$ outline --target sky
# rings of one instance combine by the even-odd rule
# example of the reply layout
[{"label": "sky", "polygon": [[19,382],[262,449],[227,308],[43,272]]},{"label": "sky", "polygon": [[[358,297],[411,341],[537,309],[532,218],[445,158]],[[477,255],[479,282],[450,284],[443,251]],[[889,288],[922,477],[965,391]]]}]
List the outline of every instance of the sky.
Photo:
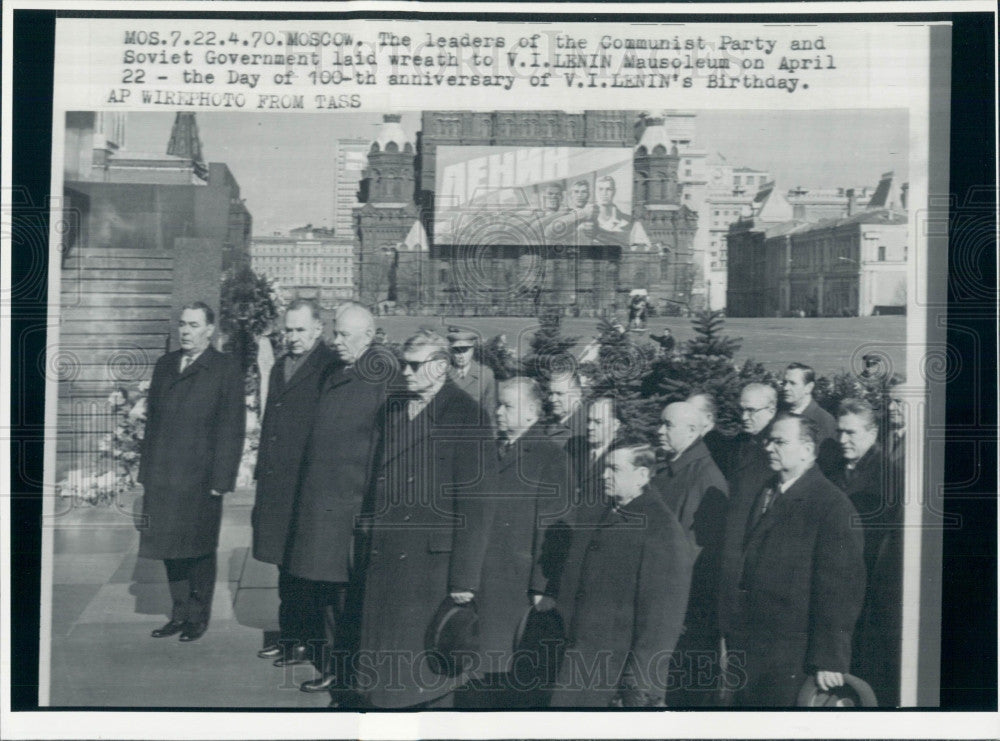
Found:
[{"label": "sky", "polygon": [[[768,171],[783,191],[799,185],[814,188],[875,186],[881,174],[891,169],[902,182],[908,178],[908,113],[902,110],[735,111],[697,111],[695,145],[711,153],[719,152],[733,165]],[[200,113],[196,115],[205,161],[226,163],[236,178],[254,221],[254,235],[265,235],[303,225],[332,226],[335,181],[333,167],[336,138],[374,138],[382,117],[376,113]],[[165,153],[175,113],[133,112],[128,114],[125,150]],[[401,124],[410,137],[421,127],[418,113],[405,113]]]}]

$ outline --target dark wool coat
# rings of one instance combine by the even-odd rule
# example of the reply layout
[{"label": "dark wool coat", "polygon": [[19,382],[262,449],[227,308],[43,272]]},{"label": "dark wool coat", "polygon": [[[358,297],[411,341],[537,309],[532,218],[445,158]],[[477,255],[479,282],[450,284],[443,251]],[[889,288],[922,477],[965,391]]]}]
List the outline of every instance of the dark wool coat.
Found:
[{"label": "dark wool coat", "polygon": [[424,655],[425,633],[442,600],[452,591],[479,591],[492,507],[487,488],[494,479],[496,462],[495,442],[489,429],[482,426],[479,404],[448,380],[416,418],[408,420],[406,396],[390,396],[377,419],[379,427],[374,472],[364,508],[363,528],[367,533],[368,551],[359,645],[359,665],[356,675],[357,689],[372,706],[387,708],[404,707],[436,700],[466,680],[462,676],[451,678],[435,675]]},{"label": "dark wool coat", "polygon": [[813,421],[817,428],[818,434],[816,456],[818,465],[825,476],[830,477],[833,473],[841,453],[838,441],[837,422],[833,416],[819,405],[815,400],[811,400],[801,416]]},{"label": "dark wool coat", "polygon": [[529,591],[545,594],[549,577],[561,564],[550,562],[558,557],[552,548],[544,548],[546,534],[558,527],[559,518],[566,515],[570,501],[568,459],[558,445],[546,437],[541,427],[536,425],[516,441],[498,462],[496,479],[489,489],[495,503],[482,575],[482,589],[478,598],[480,609],[480,642],[482,651],[492,665],[489,670],[495,672],[507,671],[515,630],[529,603]]},{"label": "dark wool coat", "polygon": [[734,697],[737,705],[792,706],[807,674],[820,670],[846,672],[850,669],[852,633],[862,605],[865,588],[862,532],[852,524],[857,514],[847,497],[821,474],[815,464],[785,492],[778,495],[766,513],[752,526],[751,513],[761,507],[763,496],[743,496],[733,501],[727,521],[720,582],[719,622],[730,653],[730,667],[741,688]]},{"label": "dark wool coat", "polygon": [[283,566],[291,575],[308,580],[345,583],[350,581],[355,553],[355,528],[361,509],[372,461],[379,410],[385,401],[387,382],[394,376],[397,365],[389,350],[374,344],[367,349],[350,369],[340,364],[331,368],[323,384],[302,463],[301,477]]},{"label": "dark wool coat", "polygon": [[681,524],[663,502],[661,493],[653,487],[623,507],[590,507],[580,510],[573,524],[572,540],[557,598],[558,609],[566,615],[569,638],[551,705],[557,707],[606,707],[620,694],[627,706],[653,705],[661,701],[667,686],[667,675],[670,659],[683,627],[693,562],[693,550]]},{"label": "dark wool coat", "polygon": [[573,488],[571,506],[576,507],[602,507],[606,503],[605,488],[603,477],[607,459],[607,450],[595,460],[592,455],[590,446],[585,437],[573,437],[568,440],[566,448],[572,477],[571,484]]},{"label": "dark wool coat", "polygon": [[283,358],[276,363],[270,376],[266,406],[262,423],[255,476],[257,482],[255,503],[252,515],[253,535],[253,557],[260,561],[280,565],[283,561],[304,452],[319,398],[321,386],[336,355],[320,339],[303,364],[286,383]]},{"label": "dark wool coat", "polygon": [[765,484],[775,475],[770,468],[764,446],[771,427],[767,427],[755,436],[742,432],[733,438],[733,442],[730,473],[727,477],[729,483],[730,501],[735,501],[737,493],[742,498],[754,498]]},{"label": "dark wool coat", "polygon": [[467,372],[464,378],[458,376],[458,368],[450,367],[449,376],[458,388],[462,390],[479,403],[484,416],[484,423],[495,427],[495,415],[497,407],[497,384],[492,370],[487,366],[473,360],[470,364]]},{"label": "dark wool coat", "polygon": [[877,442],[858,462],[853,471],[848,471],[842,460],[833,482],[842,488],[855,506],[864,534],[864,558],[868,578],[864,603],[855,633],[851,672],[871,684],[881,706],[898,704],[901,651],[902,575],[902,510],[903,472],[901,467],[887,458]]},{"label": "dark wool coat", "polygon": [[712,458],[705,444],[699,439],[692,444],[674,461],[662,462],[653,481],[654,486],[663,493],[664,501],[679,519],[693,545],[697,559],[694,568],[685,634],[690,639],[694,634],[700,637],[707,651],[714,647],[717,635],[715,613],[717,601],[718,573],[728,500],[728,485]]},{"label": "dark wool coat", "polygon": [[569,445],[578,446],[585,446],[587,438],[586,425],[586,407],[581,403],[577,409],[569,418],[566,424],[556,421],[550,422],[546,427],[546,434],[552,439],[560,444],[565,450]]},{"label": "dark wool coat", "polygon": [[236,359],[208,347],[183,373],[179,372],[182,351],[174,351],[161,357],[155,367],[147,398],[147,415],[138,477],[144,488],[142,517],[138,523],[140,534],[139,556],[160,560],[204,556],[217,548],[223,498],[211,495],[211,491],[228,492],[234,489],[244,444],[245,418],[244,376]]},{"label": "dark wool coat", "polygon": [[737,437],[725,435],[718,430],[713,428],[703,436],[703,441],[720,472],[728,479],[733,469],[736,443]]}]

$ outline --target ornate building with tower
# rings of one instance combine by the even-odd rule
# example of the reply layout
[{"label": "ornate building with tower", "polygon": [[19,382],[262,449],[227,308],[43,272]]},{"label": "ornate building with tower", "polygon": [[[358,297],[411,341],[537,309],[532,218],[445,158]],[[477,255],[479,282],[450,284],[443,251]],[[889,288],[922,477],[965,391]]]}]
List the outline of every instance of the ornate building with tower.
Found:
[{"label": "ornate building with tower", "polygon": [[[387,115],[369,151],[354,215],[357,244],[354,274],[358,298],[366,304],[392,303],[407,312],[530,315],[545,307],[580,316],[604,315],[626,307],[631,289],[644,288],[661,309],[697,305],[694,285],[699,278],[693,246],[698,214],[685,205],[678,177],[679,151],[664,133],[664,118],[633,111],[588,111],[577,113],[557,111],[508,112],[428,111],[423,114],[420,132],[412,139],[402,128],[399,115]],[[435,185],[440,147],[503,148],[526,153],[540,148],[628,148],[632,164],[631,202],[618,207],[631,210],[621,218],[631,226],[616,244],[578,238],[576,231],[540,241],[518,237],[518,230],[466,233],[435,241]]]}]

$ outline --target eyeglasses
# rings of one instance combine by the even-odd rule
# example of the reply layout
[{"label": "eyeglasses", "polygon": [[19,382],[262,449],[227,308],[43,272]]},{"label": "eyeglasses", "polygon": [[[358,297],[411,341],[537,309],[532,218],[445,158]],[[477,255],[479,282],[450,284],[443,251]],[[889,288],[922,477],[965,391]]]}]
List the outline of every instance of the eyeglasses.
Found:
[{"label": "eyeglasses", "polygon": [[769,407],[758,408],[744,407],[740,407],[741,415],[747,416],[751,416],[759,412],[767,410]]},{"label": "eyeglasses", "polygon": [[422,361],[407,361],[405,360],[401,362],[402,369],[404,370],[408,368],[411,372],[417,372],[424,364],[440,359],[435,357],[431,357]]}]

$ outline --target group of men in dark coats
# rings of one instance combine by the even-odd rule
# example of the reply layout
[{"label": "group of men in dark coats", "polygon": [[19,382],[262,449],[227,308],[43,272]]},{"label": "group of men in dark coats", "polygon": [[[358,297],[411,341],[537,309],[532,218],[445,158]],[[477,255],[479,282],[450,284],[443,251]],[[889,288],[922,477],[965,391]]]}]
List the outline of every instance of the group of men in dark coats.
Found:
[{"label": "group of men in dark coats", "polygon": [[[740,393],[742,432],[731,439],[714,430],[715,400],[704,392],[664,408],[657,449],[627,437],[613,398],[586,399],[574,374],[554,376],[546,394],[536,381],[518,376],[499,383],[473,357],[475,335],[457,330],[446,339],[426,329],[407,339],[399,359],[377,341],[372,313],[352,301],[337,308],[328,348],[316,304],[296,300],[283,316],[286,352],[271,371],[258,453],[253,556],[279,567],[279,637],[258,653],[280,666],[312,662],[320,671],[302,690],[331,692],[335,706],[376,708],[527,707],[792,706],[807,677],[823,690],[837,689],[851,671],[871,680],[884,704],[898,701],[901,443],[883,443],[876,412],[861,400],[846,400],[834,418],[813,401],[813,370],[795,363],[784,373],[782,412],[775,387],[751,382]],[[142,477],[146,490],[140,555],[165,559],[174,607],[170,622],[152,634],[196,641],[208,625],[222,494],[233,489],[243,438],[243,385],[236,363],[208,347],[215,321],[209,307],[196,303],[181,314],[181,350],[161,357],[151,385]],[[471,650],[456,660],[439,641],[456,615],[453,625],[475,625]],[[902,416],[896,413],[892,437],[901,439]],[[549,634],[531,635],[530,625],[547,627]]]}]

